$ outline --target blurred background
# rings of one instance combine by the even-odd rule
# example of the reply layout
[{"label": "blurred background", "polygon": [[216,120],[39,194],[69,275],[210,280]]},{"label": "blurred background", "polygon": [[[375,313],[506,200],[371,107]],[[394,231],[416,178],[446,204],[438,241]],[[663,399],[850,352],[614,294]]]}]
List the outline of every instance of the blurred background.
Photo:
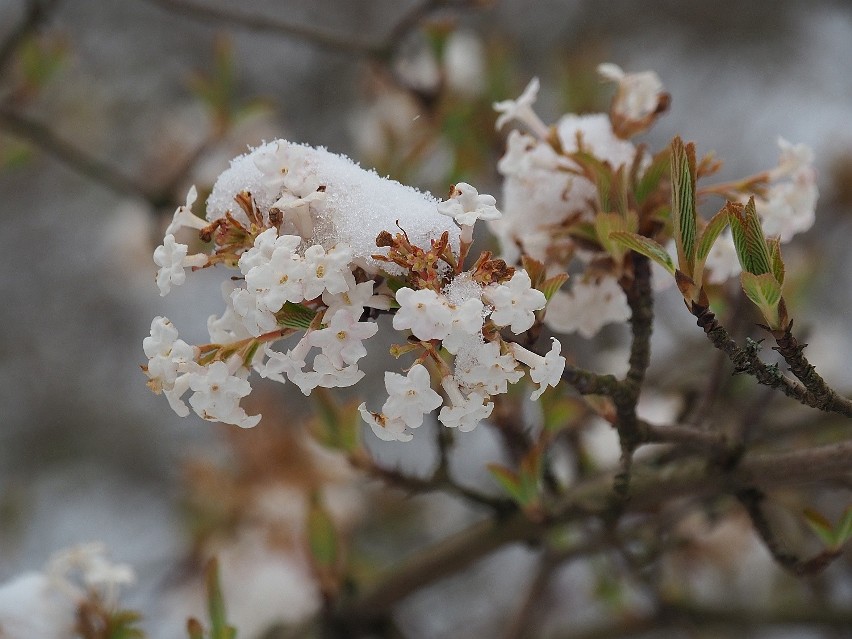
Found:
[{"label": "blurred background", "polygon": [[[841,391],[852,387],[848,240],[852,226],[852,79],[845,66],[852,57],[852,5],[841,0],[740,2],[507,0],[481,1],[318,0],[285,2],[205,0],[0,0],[0,213],[5,267],[0,277],[0,582],[44,564],[55,549],[96,538],[107,543],[116,558],[136,566],[141,581],[128,595],[149,617],[144,626],[154,637],[182,637],[181,613],[160,615],[162,592],[180,589],[196,531],[186,497],[218,467],[250,467],[256,433],[230,432],[192,416],[183,421],[145,387],[141,343],[155,314],[168,316],[189,342],[204,342],[206,317],[222,310],[217,273],[200,273],[166,299],[158,296],[151,253],[190,185],[197,184],[202,201],[229,160],[252,146],[277,137],[327,147],[403,182],[443,195],[453,181],[464,180],[499,198],[500,184],[495,167],[504,141],[493,129],[492,101],[516,97],[533,75],[542,79],[538,111],[547,123],[564,113],[606,110],[611,93],[594,72],[599,62],[612,61],[629,71],[656,70],[673,99],[670,111],[642,141],[658,149],[678,133],[726,161],[720,178],[751,174],[777,164],[777,136],[814,148],[821,196],[815,229],[795,240],[786,253],[807,284],[797,294],[812,360]],[[407,637],[494,636],[517,592],[510,577],[531,575],[534,559],[526,549],[512,546],[479,567],[467,581],[450,581],[407,600],[397,615]],[[677,300],[662,294],[655,344],[652,378],[664,396],[671,398],[710,365],[711,355]],[[419,541],[439,537],[477,517],[452,499],[418,497],[413,506],[385,505],[404,521],[394,534]],[[591,569],[587,565],[554,579],[548,627],[598,619],[602,610],[574,609]],[[251,406],[268,415],[257,429],[290,428],[310,405],[292,386],[258,390]],[[571,348],[592,367],[620,373],[621,334],[606,330],[595,342],[577,340]],[[382,460],[417,472],[435,462],[429,445],[398,446],[375,441],[368,444]],[[461,459],[493,459],[497,446],[478,430],[465,443]],[[806,627],[753,636],[828,636]],[[381,382],[381,358],[366,366],[367,373]],[[472,484],[487,482],[484,473],[465,469]],[[190,460],[208,464],[205,476]],[[760,570],[775,571],[765,556]],[[294,592],[311,588],[295,581]]]}]

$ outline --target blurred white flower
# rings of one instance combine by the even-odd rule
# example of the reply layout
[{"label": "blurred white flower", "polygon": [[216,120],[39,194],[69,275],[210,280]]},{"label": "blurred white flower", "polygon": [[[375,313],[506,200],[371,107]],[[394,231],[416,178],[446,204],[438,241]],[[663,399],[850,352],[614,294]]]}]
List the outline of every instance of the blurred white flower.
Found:
[{"label": "blurred white flower", "polygon": [[617,84],[618,88],[613,104],[613,110],[615,115],[631,121],[641,121],[651,116],[657,111],[663,91],[663,85],[658,75],[652,71],[633,73],[626,73],[618,66],[612,63],[602,63],[597,68],[598,73],[605,79]]},{"label": "blurred white flower", "polygon": [[594,337],[605,324],[624,322],[630,318],[631,314],[625,294],[614,277],[604,277],[597,281],[592,280],[586,281],[577,279],[569,292],[558,291],[550,301],[544,321],[552,330],[563,333],[577,332],[587,339]]},{"label": "blurred white flower", "polygon": [[528,128],[532,133],[541,139],[545,139],[549,135],[549,130],[532,108],[537,98],[540,86],[539,79],[534,76],[517,100],[506,100],[494,103],[493,108],[500,114],[495,124],[497,131],[501,130],[508,122],[516,121]]},{"label": "blurred white flower", "polygon": [[446,40],[443,57],[443,65],[446,82],[450,89],[465,96],[478,96],[484,91],[486,82],[486,61],[485,50],[481,40],[474,32],[462,30],[455,30]]}]

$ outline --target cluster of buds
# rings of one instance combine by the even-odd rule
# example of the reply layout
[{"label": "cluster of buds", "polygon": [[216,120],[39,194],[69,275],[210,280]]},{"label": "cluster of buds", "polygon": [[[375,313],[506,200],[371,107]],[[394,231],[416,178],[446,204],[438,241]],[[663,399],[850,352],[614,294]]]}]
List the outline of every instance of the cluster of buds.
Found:
[{"label": "cluster of buds", "polygon": [[[240,271],[223,285],[225,312],[207,320],[211,343],[193,346],[180,339],[176,327],[165,317],[155,317],[143,346],[149,361],[144,369],[153,392],[165,394],[177,415],[188,416],[190,406],[201,418],[251,428],[261,417],[248,415],[239,402],[252,391],[248,379],[253,369],[263,378],[292,383],[308,396],[315,388],[350,387],[365,377],[358,362],[368,354],[363,342],[377,333],[379,316],[393,313],[392,327],[406,335],[405,343],[392,349],[396,356],[414,351],[418,357],[405,374],[386,372],[385,383],[389,396],[380,414],[360,408],[365,420],[383,440],[407,440],[430,412],[442,406],[438,419],[447,426],[470,431],[492,411],[491,398],[522,378],[525,366],[537,388],[534,397],[559,381],[565,364],[557,341],[548,356],[540,356],[505,338],[502,333],[521,335],[540,323],[548,299],[565,280],[565,275],[549,276],[531,260],[531,271],[511,267],[485,251],[466,268],[475,222],[500,218],[494,198],[460,182],[443,202],[358,167],[346,158],[321,150],[276,140],[236,159],[218,180],[207,202],[207,221],[191,214],[195,190],[177,210],[161,246],[154,251],[161,294],[184,282],[187,270],[220,266]],[[213,245],[210,252],[193,255],[174,235],[187,226]],[[445,393],[444,398],[432,389],[432,376]],[[286,350],[275,346],[290,338]],[[189,408],[183,398],[190,391]]]}]

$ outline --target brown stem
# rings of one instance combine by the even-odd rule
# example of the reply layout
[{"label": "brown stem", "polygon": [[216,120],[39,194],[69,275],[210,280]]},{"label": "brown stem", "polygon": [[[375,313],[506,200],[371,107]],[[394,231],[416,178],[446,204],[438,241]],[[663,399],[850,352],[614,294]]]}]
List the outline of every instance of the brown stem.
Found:
[{"label": "brown stem", "polygon": [[761,384],[779,390],[802,404],[828,412],[834,412],[847,416],[852,416],[852,403],[847,400],[826,403],[824,398],[818,396],[804,386],[784,376],[776,365],[768,366],[757,356],[757,344],[744,348],[739,347],[709,309],[694,304],[690,310],[697,319],[697,323],[705,332],[715,347],[726,354],[735,367],[735,373],[746,373],[752,376]]},{"label": "brown stem", "polygon": [[803,352],[807,344],[800,344],[791,332],[792,324],[786,330],[780,333],[774,333],[777,345],[775,349],[780,353],[789,366],[792,373],[816,398],[819,403],[827,407],[830,411],[845,414],[852,414],[852,401],[838,395],[823,379],[805,357]]}]

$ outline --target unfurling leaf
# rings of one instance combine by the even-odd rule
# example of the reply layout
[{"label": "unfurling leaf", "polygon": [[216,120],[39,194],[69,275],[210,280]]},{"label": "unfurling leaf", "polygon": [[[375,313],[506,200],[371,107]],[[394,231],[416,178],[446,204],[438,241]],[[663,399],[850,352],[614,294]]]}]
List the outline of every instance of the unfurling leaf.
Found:
[{"label": "unfurling leaf", "polygon": [[770,250],[765,239],[755,207],[753,196],[745,206],[729,202],[725,208],[728,213],[728,218],[737,254],[743,271],[756,275],[760,275],[773,272]]},{"label": "unfurling leaf", "polygon": [[670,172],[669,162],[670,154],[669,149],[665,149],[656,155],[649,166],[645,170],[641,177],[636,183],[634,187],[634,196],[638,204],[643,204],[648,198],[658,187],[664,175]]},{"label": "unfurling leaf", "polygon": [[537,288],[540,283],[543,282],[546,276],[546,270],[543,263],[529,256],[525,255],[522,258],[522,266],[529,276],[533,287]]},{"label": "unfurling leaf", "polygon": [[291,302],[285,302],[281,310],[276,313],[276,318],[279,325],[288,328],[307,330],[311,326],[317,315],[317,312],[302,305]]},{"label": "unfurling leaf", "polygon": [[695,147],[692,143],[685,145],[680,137],[675,137],[671,145],[672,153],[671,158],[672,220],[674,237],[676,243],[679,269],[692,278],[695,258],[697,231],[696,197],[695,193],[696,183]]},{"label": "unfurling leaf", "polygon": [[768,240],[768,245],[772,267],[772,271],[779,283],[783,285],[785,273],[785,267],[781,255],[781,250],[780,246],[781,242],[780,237],[775,237]]},{"label": "unfurling leaf", "polygon": [[728,216],[727,211],[724,207],[710,219],[700,235],[697,244],[693,277],[699,287],[703,284],[703,273],[706,260],[717,238],[728,224]]},{"label": "unfurling leaf", "polygon": [[629,249],[647,257],[657,263],[668,271],[671,275],[675,275],[675,266],[671,258],[663,246],[651,239],[634,233],[620,231],[610,233],[610,239],[623,245]]},{"label": "unfurling leaf", "polygon": [[567,273],[560,273],[549,278],[540,283],[536,288],[544,294],[546,300],[549,301],[568,279],[569,277]]},{"label": "unfurling leaf", "polygon": [[843,546],[852,536],[852,506],[848,506],[844,512],[837,524],[833,525],[827,518],[820,513],[812,509],[806,509],[804,513],[805,520],[829,550],[834,551],[839,551]]},{"label": "unfurling leaf", "polygon": [[629,212],[625,215],[618,213],[600,213],[595,218],[595,228],[597,235],[598,241],[604,249],[612,256],[616,263],[621,262],[629,247],[625,247],[622,243],[612,240],[611,233],[618,232],[635,233],[638,229],[639,224],[637,216],[634,212]]},{"label": "unfurling leaf", "polygon": [[760,310],[770,329],[775,330],[780,330],[786,322],[782,312],[782,288],[780,284],[772,273],[765,273],[758,275],[744,271],[741,275],[741,284],[746,295]]}]

